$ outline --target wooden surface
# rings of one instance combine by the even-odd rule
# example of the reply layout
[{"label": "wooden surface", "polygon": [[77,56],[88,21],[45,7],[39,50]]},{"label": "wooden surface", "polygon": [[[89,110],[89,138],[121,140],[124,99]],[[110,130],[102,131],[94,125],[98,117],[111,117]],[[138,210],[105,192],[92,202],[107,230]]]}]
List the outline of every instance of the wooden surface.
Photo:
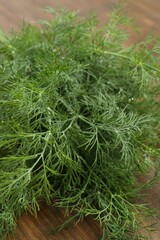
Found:
[{"label": "wooden surface", "polygon": [[[91,10],[97,12],[100,22],[103,23],[107,18],[113,6],[115,5],[116,1],[112,0],[81,0],[79,1],[71,0],[5,0],[0,0],[0,27],[9,32],[12,28],[17,29],[18,23],[20,20],[24,19],[29,22],[35,22],[40,19],[49,19],[49,15],[41,10],[47,6],[57,7],[64,7],[71,9],[80,10],[80,15],[86,15]],[[15,239],[16,240],[98,240],[100,236],[100,230],[97,223],[90,218],[86,218],[83,222],[78,224],[72,228],[61,232],[53,236],[49,235],[48,231],[53,227],[64,221],[63,213],[58,211],[52,207],[48,207],[44,203],[36,219],[31,214],[24,214],[18,221],[17,232],[17,236],[8,238],[11,240]],[[130,16],[135,17],[137,25],[141,28],[142,32],[139,36],[137,33],[131,33],[131,41],[133,42],[141,40],[147,35],[154,31],[158,34],[160,34],[160,0],[128,0],[128,7]],[[143,200],[152,207],[156,207],[160,209],[160,184],[148,191],[148,196]],[[155,240],[160,240],[160,221],[157,219],[146,220],[145,225],[149,225],[150,223],[157,222],[158,231],[150,236],[150,239]],[[145,181],[145,178],[141,177],[141,181]]]},{"label": "wooden surface", "polygon": [[54,235],[51,235],[50,232],[52,229],[62,223],[66,218],[64,218],[64,212],[52,207],[50,207],[43,203],[41,207],[41,210],[38,214],[37,218],[36,218],[32,215],[27,213],[22,215],[22,217],[18,220],[17,235],[14,237],[12,236],[7,239],[10,240],[99,240],[101,233],[99,226],[94,220],[89,217],[85,218],[86,219],[82,222],[77,224],[76,223],[75,221],[73,226],[65,230],[59,232]]}]

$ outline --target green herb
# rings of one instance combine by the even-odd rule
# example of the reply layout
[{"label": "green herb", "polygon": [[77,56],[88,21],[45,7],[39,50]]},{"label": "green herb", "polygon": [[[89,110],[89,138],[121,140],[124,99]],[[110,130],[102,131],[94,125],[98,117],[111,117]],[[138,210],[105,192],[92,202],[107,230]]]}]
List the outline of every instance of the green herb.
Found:
[{"label": "green herb", "polygon": [[[120,240],[135,239],[143,239],[140,234],[141,220],[137,215],[151,215],[152,211],[144,205],[138,204],[134,201],[140,196],[141,189],[147,185],[141,186],[137,181],[137,176],[142,173],[147,173],[159,157],[158,141],[159,133],[159,105],[158,96],[160,92],[159,39],[154,37],[149,37],[144,41],[125,48],[125,42],[128,37],[126,31],[122,30],[121,25],[128,25],[130,21],[123,7],[117,7],[105,25],[100,28],[95,16],[90,16],[84,19],[80,18],[77,13],[64,10],[47,9],[55,15],[53,20],[49,22],[43,22],[41,28],[25,23],[19,32],[0,37],[0,94],[1,98],[0,103],[0,155],[0,237],[3,238],[16,227],[16,219],[23,211],[28,210],[35,213],[39,208],[39,201],[43,199],[50,205],[56,199],[55,206],[65,208],[67,213],[76,212],[74,216],[55,230],[59,230],[71,223],[75,219],[82,220],[86,215],[91,215],[100,222],[103,232],[103,239],[116,239]],[[147,184],[151,185],[155,179]],[[150,160],[154,155],[154,161]]]}]

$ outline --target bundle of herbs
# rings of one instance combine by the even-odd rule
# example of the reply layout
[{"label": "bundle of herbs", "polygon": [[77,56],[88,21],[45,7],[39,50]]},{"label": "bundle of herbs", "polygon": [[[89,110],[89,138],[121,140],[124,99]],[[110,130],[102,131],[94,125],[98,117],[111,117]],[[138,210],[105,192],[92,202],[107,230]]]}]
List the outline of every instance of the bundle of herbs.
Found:
[{"label": "bundle of herbs", "polygon": [[0,94],[1,98],[0,103],[0,196],[0,237],[5,238],[9,232],[16,228],[16,219],[23,211],[28,210],[34,213],[38,210],[40,200],[45,200],[48,204],[52,204],[55,198],[55,206],[66,209],[66,213],[75,213],[70,219],[56,230],[59,230],[64,227],[76,217],[80,222],[86,215],[91,215],[100,222],[103,232],[102,239],[143,239],[139,232],[141,218],[137,215],[152,214],[146,206],[134,202],[138,197],[143,186],[138,183],[137,176],[148,172],[159,157],[158,147],[159,123],[158,102],[160,70],[158,65],[159,57],[159,40],[151,37],[142,42],[125,47],[125,42],[128,36],[123,26],[130,22],[124,9],[118,7],[113,12],[106,24],[100,27],[95,16],[82,19],[73,11],[47,9],[56,16],[49,22],[43,21],[41,28],[24,23],[20,31],[7,35],[1,33],[0,44]]}]

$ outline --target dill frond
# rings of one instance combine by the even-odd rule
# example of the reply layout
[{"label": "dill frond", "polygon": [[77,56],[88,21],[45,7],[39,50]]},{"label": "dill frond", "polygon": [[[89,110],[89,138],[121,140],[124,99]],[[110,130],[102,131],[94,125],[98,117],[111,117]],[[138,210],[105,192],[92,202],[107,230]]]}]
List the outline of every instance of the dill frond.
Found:
[{"label": "dill frond", "polygon": [[[51,205],[52,200],[56,198],[55,207],[65,207],[67,212],[75,211],[79,220],[86,216],[91,215],[100,222],[103,232],[103,239],[142,239],[139,230],[141,226],[141,222],[137,216],[140,214],[149,215],[153,213],[145,206],[140,204],[136,204],[134,200],[140,196],[140,192],[143,187],[137,181],[137,175],[147,172],[153,165],[152,157],[154,156],[157,163],[159,156],[158,143],[160,115],[158,97],[160,92],[159,43],[159,39],[149,38],[142,42],[128,47],[124,46],[128,34],[119,27],[130,22],[124,9],[120,8],[116,9],[106,24],[100,28],[95,17],[80,18],[77,13],[64,10],[54,10],[49,8],[48,11],[55,15],[52,21],[43,23],[41,28],[25,23],[20,31],[7,36],[3,33],[0,39],[0,82],[1,86],[0,91],[0,155],[0,237],[5,238],[7,234],[16,228],[16,217],[26,210],[37,212],[41,198]],[[73,217],[57,229],[61,229],[72,221]]]}]

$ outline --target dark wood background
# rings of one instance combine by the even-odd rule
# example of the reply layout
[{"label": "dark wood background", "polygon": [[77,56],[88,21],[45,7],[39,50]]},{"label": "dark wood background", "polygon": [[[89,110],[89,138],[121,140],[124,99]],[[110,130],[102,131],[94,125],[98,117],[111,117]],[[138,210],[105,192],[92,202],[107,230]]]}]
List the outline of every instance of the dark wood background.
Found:
[{"label": "dark wood background", "polygon": [[[49,19],[51,16],[41,10],[47,6],[56,7],[61,7],[71,9],[78,10],[82,16],[86,15],[90,11],[96,11],[101,24],[105,21],[117,1],[113,0],[82,0],[78,1],[74,0],[6,0],[0,0],[0,27],[6,31],[10,31],[12,28],[17,30],[19,21],[23,19],[29,22],[35,22],[41,19]],[[9,240],[82,240],[97,240],[100,238],[101,232],[97,223],[92,219],[88,217],[81,223],[79,223],[73,227],[63,231],[53,236],[48,233],[50,229],[58,224],[63,222],[64,218],[63,211],[57,211],[55,208],[47,206],[46,204],[41,204],[41,210],[35,219],[31,214],[27,213],[23,214],[18,220],[17,227],[17,235],[14,237],[9,237]],[[141,29],[141,34],[134,33],[131,30],[131,43],[145,39],[143,38],[154,31],[160,36],[160,0],[127,0],[128,5],[129,15],[135,18],[137,24]],[[147,191],[148,194],[143,201],[147,203],[152,207],[156,207],[160,210],[160,184],[158,184],[153,188]],[[160,221],[158,217],[155,219],[149,219],[144,222],[145,226],[157,221],[157,227],[158,231],[154,233],[150,236],[150,239],[155,240],[160,240]],[[140,181],[145,181],[148,179],[141,177]],[[148,177],[152,178],[152,172]]]}]

